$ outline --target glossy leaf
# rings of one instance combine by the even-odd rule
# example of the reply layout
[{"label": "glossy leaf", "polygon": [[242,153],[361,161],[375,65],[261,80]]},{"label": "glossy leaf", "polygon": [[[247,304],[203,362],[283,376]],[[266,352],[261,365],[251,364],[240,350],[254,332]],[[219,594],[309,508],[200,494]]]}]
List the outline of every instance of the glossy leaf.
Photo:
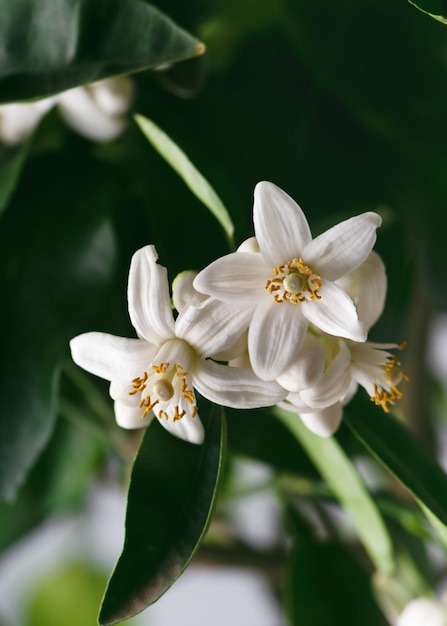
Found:
[{"label": "glossy leaf", "polygon": [[447,476],[435,459],[425,451],[407,428],[390,415],[377,410],[373,416],[352,410],[343,418],[353,432],[380,462],[426,507],[444,524],[447,524]]},{"label": "glossy leaf", "polygon": [[136,115],[135,120],[148,140],[159,153],[171,166],[179,175],[194,194],[211,212],[219,222],[224,230],[231,245],[233,241],[234,227],[227,210],[214,190],[208,182],[192,163],[186,155],[172,139],[153,122],[147,118],[140,115]]},{"label": "glossy leaf", "polygon": [[335,438],[322,438],[309,431],[297,414],[275,408],[275,414],[290,430],[304,448],[344,508],[350,515],[355,524],[358,535],[373,562],[378,570],[384,573],[392,572],[394,565],[391,540],[381,516],[373,500],[352,463],[342,450]]},{"label": "glossy leaf", "polygon": [[427,14],[431,17],[447,25],[447,6],[444,0],[439,0],[408,0],[410,3],[421,11]]},{"label": "glossy leaf", "polygon": [[291,556],[286,589],[290,621],[290,626],[305,626],[309,625],[328,626],[381,626],[386,623],[376,603],[371,589],[369,576],[345,548],[336,544],[315,544],[310,541],[302,542],[298,539]]},{"label": "glossy leaf", "polygon": [[2,43],[2,53],[0,61],[0,101],[11,101],[38,97],[111,76],[128,73],[195,56],[204,52],[204,46],[151,4],[141,0],[16,0],[0,3],[0,39]]},{"label": "glossy leaf", "polygon": [[172,436],[154,420],[146,431],[134,464],[129,491],[126,518],[126,534],[123,550],[108,585],[100,612],[99,623],[105,625],[114,624],[139,612],[157,600],[174,582],[187,566],[196,552],[209,524],[222,471],[226,437],[224,415],[216,408],[205,421],[206,431],[205,443],[201,446],[190,444]]},{"label": "glossy leaf", "polygon": [[[0,378],[0,500],[13,500],[19,487],[48,441],[53,429],[57,405],[59,363],[67,356],[69,338],[92,324],[106,297],[115,268],[116,246],[113,230],[106,213],[111,193],[108,168],[98,168],[90,172],[88,159],[83,165],[76,163],[78,178],[70,179],[66,175],[73,170],[72,161],[58,156],[54,158],[46,158],[25,173],[24,184],[17,189],[9,211],[3,215],[0,233],[0,266],[4,269],[3,292],[3,305],[0,311],[0,343],[2,347],[2,372]],[[92,176],[96,187],[91,186]]]}]

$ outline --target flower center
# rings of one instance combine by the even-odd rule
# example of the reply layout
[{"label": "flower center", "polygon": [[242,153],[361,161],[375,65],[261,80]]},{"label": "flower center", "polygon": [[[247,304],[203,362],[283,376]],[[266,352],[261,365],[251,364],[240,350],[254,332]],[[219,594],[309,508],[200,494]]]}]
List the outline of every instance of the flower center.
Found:
[{"label": "flower center", "polygon": [[[390,413],[390,407],[395,405],[396,401],[403,397],[403,393],[398,387],[402,380],[409,381],[409,375],[401,370],[401,361],[393,354],[384,366],[385,371],[384,378],[384,387],[374,384],[374,394],[370,400],[382,408],[385,413]],[[403,350],[406,345],[406,341],[398,346],[398,350]]]},{"label": "flower center", "polygon": [[299,304],[307,300],[317,300],[321,299],[319,292],[321,285],[321,276],[313,271],[309,266],[304,263],[302,258],[294,259],[273,269],[274,278],[266,280],[265,289],[271,294],[276,302],[281,303],[287,301],[293,304]]},{"label": "flower center", "polygon": [[197,413],[197,406],[193,389],[188,386],[189,375],[179,363],[171,366],[167,361],[156,365],[151,365],[151,373],[144,372],[142,376],[132,380],[132,389],[128,395],[141,394],[139,408],[143,409],[141,418],[145,418],[156,406],[155,413],[159,419],[170,419],[174,422],[181,419],[187,414],[193,419]]}]

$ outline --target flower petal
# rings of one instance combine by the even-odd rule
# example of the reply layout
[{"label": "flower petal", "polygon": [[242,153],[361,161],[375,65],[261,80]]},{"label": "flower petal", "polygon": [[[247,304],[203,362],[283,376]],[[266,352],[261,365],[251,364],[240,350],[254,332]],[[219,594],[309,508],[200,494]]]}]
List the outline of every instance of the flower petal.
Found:
[{"label": "flower petal", "polygon": [[350,389],[351,377],[349,368],[351,359],[351,353],[344,343],[342,343],[339,352],[333,360],[326,371],[317,384],[310,388],[300,392],[300,399],[309,407],[315,409],[321,409],[326,408],[342,400]]},{"label": "flower petal", "polygon": [[284,402],[279,403],[280,408],[296,414],[300,417],[303,422],[308,429],[320,437],[327,437],[333,434],[337,429],[341,421],[343,407],[342,403],[338,403],[320,410],[314,410],[310,409],[301,403],[298,397],[297,402],[291,397],[295,394],[290,394]]},{"label": "flower petal", "polygon": [[266,262],[273,268],[296,257],[302,256],[302,251],[311,240],[311,232],[306,218],[300,207],[288,194],[272,183],[263,181],[256,185],[254,193],[254,204],[253,215],[255,234],[262,254]]},{"label": "flower petal", "polygon": [[303,251],[302,255],[305,263],[309,265],[316,272],[320,273],[324,279],[335,280],[356,269],[368,256],[376,240],[376,230],[381,224],[381,219],[379,215],[373,212],[367,212],[344,221],[333,227],[310,242]]},{"label": "flower petal", "polygon": [[363,323],[359,321],[356,309],[354,304],[350,297],[339,287],[334,283],[323,280],[319,293],[322,299],[316,300],[306,300],[299,305],[304,316],[313,324],[324,332],[337,337],[342,337],[361,342],[366,340],[367,334]]},{"label": "flower petal", "polygon": [[210,360],[201,360],[194,372],[193,379],[193,384],[201,394],[209,400],[218,404],[234,408],[256,408],[274,405],[284,399],[287,392],[274,381],[266,382],[259,379],[251,369],[228,366],[216,363]]},{"label": "flower petal", "polygon": [[291,392],[297,392],[315,385],[323,375],[325,362],[325,356],[323,348],[320,342],[310,333],[306,333],[303,343],[293,363],[285,371],[282,375],[277,378],[277,382],[286,389]]},{"label": "flower petal", "polygon": [[60,94],[58,97],[58,109],[61,115],[67,124],[79,133],[89,139],[100,142],[110,141],[116,138],[123,132],[126,122],[124,118],[109,115],[100,109],[88,87],[76,87]]},{"label": "flower petal", "polygon": [[338,428],[342,419],[343,409],[342,403],[337,403],[322,410],[306,413],[301,413],[301,419],[308,429],[320,437],[330,437]]},{"label": "flower petal", "polygon": [[139,429],[147,427],[153,419],[154,415],[152,411],[143,418],[142,417],[142,409],[137,406],[132,406],[128,404],[116,401],[114,405],[116,421],[119,426],[126,429]]},{"label": "flower petal", "polygon": [[250,360],[255,373],[263,380],[275,380],[289,368],[294,360],[304,338],[308,323],[302,314],[299,307],[288,303],[279,304],[273,301],[257,307],[250,324],[248,338]]},{"label": "flower petal", "polygon": [[205,437],[205,433],[203,425],[197,413],[194,418],[186,416],[179,420],[173,421],[164,419],[159,419],[161,425],[173,435],[190,443],[199,445],[203,443]]},{"label": "flower petal", "polygon": [[128,299],[129,315],[132,323],[139,336],[144,338],[151,343],[156,344],[167,339],[174,337],[174,321],[171,309],[169,291],[166,268],[157,263],[158,256],[154,246],[148,245],[137,251],[132,258],[129,272],[128,287]]},{"label": "flower petal", "polygon": [[363,263],[355,270],[336,281],[336,284],[342,288],[353,300],[356,306],[359,320],[363,322],[366,329],[370,329],[380,316],[383,310],[386,298],[387,284],[387,278],[384,264],[379,255],[373,251]]},{"label": "flower petal", "polygon": [[231,306],[214,298],[209,298],[198,306],[189,305],[182,310],[175,323],[176,336],[182,338],[192,346],[198,354],[208,357],[214,356],[218,353],[230,349],[248,327],[252,314],[252,309]]},{"label": "flower petal", "polygon": [[98,332],[89,332],[73,338],[70,342],[70,346],[73,360],[84,369],[100,377],[110,381],[115,380],[129,383],[137,376],[141,375],[151,361],[156,351],[153,346],[142,340],[125,338]]},{"label": "flower petal", "polygon": [[188,270],[180,273],[176,276],[172,284],[172,299],[176,310],[179,312],[188,304],[193,304],[198,305],[208,297],[194,289],[193,282],[198,273],[192,270]]},{"label": "flower petal", "polygon": [[224,256],[213,262],[198,274],[194,281],[194,286],[198,291],[215,297],[230,304],[253,305],[264,300],[268,295],[264,285],[271,274],[271,270],[265,263],[260,253],[242,252],[236,252]]}]

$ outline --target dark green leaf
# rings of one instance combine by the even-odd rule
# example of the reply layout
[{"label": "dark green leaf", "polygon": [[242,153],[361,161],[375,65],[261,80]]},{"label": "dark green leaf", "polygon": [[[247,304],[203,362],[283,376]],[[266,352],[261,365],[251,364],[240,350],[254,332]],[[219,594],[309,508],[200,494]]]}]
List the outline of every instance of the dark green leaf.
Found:
[{"label": "dark green leaf", "polygon": [[135,119],[142,132],[151,144],[178,174],[196,197],[205,205],[219,222],[224,230],[231,247],[234,247],[233,237],[234,231],[234,226],[226,208],[210,184],[197,169],[187,156],[175,142],[151,120],[141,115],[135,115]]},{"label": "dark green leaf", "polygon": [[226,434],[223,414],[216,407],[206,422],[206,438],[203,446],[196,446],[175,438],[159,425],[156,419],[146,431],[133,468],[128,498],[126,522],[126,535],[123,550],[108,585],[99,617],[100,624],[114,624],[139,612],[157,600],[173,583],[189,564],[206,532],[211,516],[222,471]]},{"label": "dark green leaf", "polygon": [[359,626],[381,626],[386,623],[376,603],[371,589],[369,576],[354,559],[346,549],[336,544],[316,544],[309,541],[303,542],[298,541],[297,545],[292,553],[287,584],[287,597],[291,626]]},{"label": "dark green leaf", "polygon": [[14,150],[2,148],[0,155],[0,215],[5,208],[15,188],[27,155],[28,153],[29,142],[27,142]]},{"label": "dark green leaf", "polygon": [[447,476],[433,457],[425,451],[407,428],[391,416],[376,410],[374,416],[364,415],[356,411],[349,411],[344,419],[353,432],[363,443],[402,484],[444,524],[447,524]]},{"label": "dark green leaf", "polygon": [[25,173],[23,186],[17,189],[9,211],[3,215],[0,233],[0,266],[3,272],[3,304],[0,314],[0,343],[2,347],[2,370],[0,378],[0,499],[11,500],[51,435],[57,404],[57,381],[58,363],[67,356],[69,339],[80,332],[91,328],[96,314],[101,310],[115,270],[116,246],[113,230],[106,214],[110,201],[108,168],[90,171],[91,162],[76,162],[77,178],[70,178],[73,168],[72,160],[58,157],[41,160]]},{"label": "dark green leaf", "polygon": [[143,0],[16,0],[12,2],[0,2],[0,39],[2,43],[2,54],[0,58],[0,101],[11,101],[42,96],[114,75],[128,73],[195,56],[204,52],[204,45],[175,24],[155,7]]},{"label": "dark green leaf", "polygon": [[447,3],[443,0],[408,0],[410,3],[421,11],[429,15],[433,18],[447,25]]}]

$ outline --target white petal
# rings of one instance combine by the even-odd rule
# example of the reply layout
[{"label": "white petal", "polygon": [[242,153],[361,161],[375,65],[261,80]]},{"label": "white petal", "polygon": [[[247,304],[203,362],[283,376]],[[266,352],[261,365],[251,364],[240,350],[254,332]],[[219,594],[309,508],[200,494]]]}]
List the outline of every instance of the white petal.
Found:
[{"label": "white petal", "polygon": [[359,319],[364,323],[365,328],[369,330],[381,315],[384,307],[386,297],[387,285],[387,278],[384,264],[379,255],[373,251],[364,262],[354,271],[348,274],[336,282],[353,300],[356,306]]},{"label": "white petal", "polygon": [[82,135],[92,140],[100,142],[106,141],[110,141],[116,138],[123,132],[126,122],[124,118],[111,116],[103,112],[98,106],[87,87],[78,87],[64,92],[58,96],[58,108],[61,115],[67,124]]},{"label": "white petal", "polygon": [[133,255],[130,267],[128,283],[128,297],[129,315],[132,323],[139,336],[154,344],[159,343],[174,336],[174,321],[171,309],[169,291],[166,268],[157,263],[158,256],[154,246],[148,245],[139,250]]},{"label": "white petal", "polygon": [[297,414],[297,419],[301,419],[308,429],[320,437],[327,437],[333,434],[337,429],[341,421],[342,415],[342,403],[338,403],[320,410],[316,410],[310,409],[300,400],[299,393],[295,394],[288,394],[286,401],[279,403],[280,408],[288,411]]},{"label": "white petal", "polygon": [[134,84],[130,78],[126,76],[118,76],[89,84],[87,88],[92,95],[96,103],[101,111],[108,116],[115,117],[124,115],[128,111],[132,101],[134,93]]},{"label": "white petal", "polygon": [[254,236],[247,239],[241,243],[237,249],[237,252],[251,252],[258,253],[260,252],[259,245],[256,238]]},{"label": "white petal", "polygon": [[222,365],[210,360],[201,360],[194,371],[193,384],[204,397],[218,404],[234,408],[256,408],[274,405],[284,399],[287,392],[274,381],[268,382],[262,381],[254,374],[252,370]]},{"label": "white petal", "polygon": [[192,270],[188,270],[180,273],[176,276],[172,284],[172,298],[175,308],[179,313],[187,304],[193,304],[198,305],[208,297],[194,289],[193,282],[198,273]]},{"label": "white petal", "polygon": [[301,313],[300,306],[287,303],[279,304],[272,300],[265,305],[259,306],[256,309],[249,327],[248,341],[250,358],[254,372],[263,380],[276,380],[292,364],[304,338],[307,327],[307,321]]},{"label": "white petal", "polygon": [[152,411],[143,418],[142,417],[142,409],[137,406],[132,406],[122,402],[116,401],[114,406],[116,422],[121,427],[127,429],[138,429],[147,427],[155,416]]},{"label": "white petal", "polygon": [[400,616],[397,621],[396,626],[447,626],[447,606],[436,599],[428,597],[420,597],[409,602]]},{"label": "white petal", "polygon": [[174,422],[171,420],[159,419],[161,425],[173,435],[190,443],[199,445],[203,443],[205,436],[203,425],[197,413],[194,418],[185,416],[181,419]]},{"label": "white petal", "polygon": [[310,333],[306,333],[303,343],[294,361],[277,380],[279,384],[289,391],[296,392],[310,387],[316,384],[324,373],[325,357],[323,348],[320,342]]},{"label": "white petal", "polygon": [[317,384],[310,388],[300,392],[300,397],[310,408],[319,409],[326,408],[344,399],[350,388],[351,378],[349,366],[350,366],[351,356],[349,349],[342,343],[339,352]]},{"label": "white petal", "polygon": [[265,263],[261,254],[255,253],[236,252],[227,255],[216,260],[199,273],[194,282],[194,286],[198,291],[215,297],[230,304],[254,305],[269,296],[265,288],[266,280],[271,277],[271,269]]},{"label": "white petal", "polygon": [[141,375],[151,362],[156,350],[148,342],[137,339],[130,339],[99,332],[89,332],[73,338],[70,342],[73,361],[86,370],[109,381],[114,380],[130,383],[133,378]]},{"label": "white petal", "polygon": [[14,146],[25,140],[34,130],[39,123],[41,119],[49,110],[53,106],[55,101],[52,97],[32,102],[25,102],[5,104],[0,106],[0,141],[5,144],[10,146]]},{"label": "white petal", "polygon": [[190,305],[183,309],[177,319],[175,325],[176,335],[189,343],[198,354],[208,357],[213,356],[220,352],[230,349],[248,327],[252,314],[252,309],[232,306],[213,298],[209,298],[198,306]]},{"label": "white petal", "polygon": [[368,212],[344,221],[338,224],[316,238],[304,249],[302,255],[305,263],[327,280],[335,280],[356,269],[368,256],[376,240],[376,229],[381,225],[381,218],[377,213]]},{"label": "white petal", "polygon": [[274,184],[264,181],[257,184],[254,194],[254,204],[253,215],[255,234],[262,254],[266,262],[273,268],[296,257],[302,256],[302,251],[311,240],[311,232],[306,217],[296,202],[286,193]]},{"label": "white petal", "polygon": [[306,300],[299,305],[305,317],[312,323],[324,332],[337,337],[342,337],[361,342],[366,340],[367,334],[363,323],[358,320],[357,312],[354,304],[350,297],[339,287],[334,283],[323,280],[321,288],[319,290],[320,300]]},{"label": "white petal", "polygon": [[306,413],[302,413],[300,416],[307,428],[320,437],[330,437],[338,428],[342,418],[343,409],[341,403],[337,403],[333,405],[318,411]]}]

